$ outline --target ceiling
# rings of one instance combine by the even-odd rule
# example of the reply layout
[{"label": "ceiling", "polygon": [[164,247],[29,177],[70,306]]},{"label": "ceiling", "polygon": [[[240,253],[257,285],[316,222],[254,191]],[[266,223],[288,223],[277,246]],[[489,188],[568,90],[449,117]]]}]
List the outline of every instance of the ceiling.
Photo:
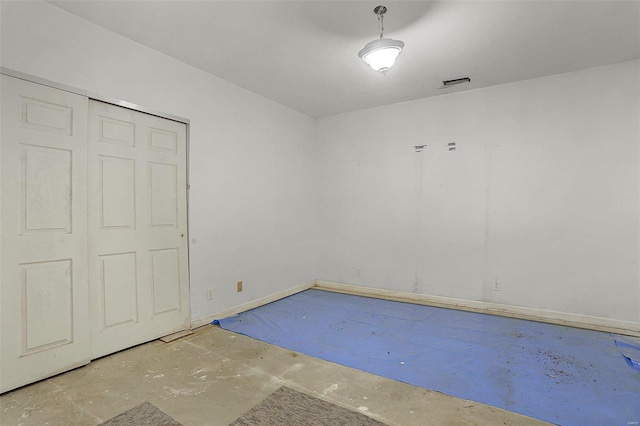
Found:
[{"label": "ceiling", "polygon": [[[404,41],[406,46],[394,67],[387,75],[378,74],[357,57],[357,52],[368,42],[379,36],[377,19],[372,9],[383,1],[51,1],[56,6],[112,31],[314,118],[405,101],[572,71],[640,58],[640,1],[384,1],[388,9],[385,19],[385,36]],[[441,81],[469,76],[471,84],[443,89]]]}]

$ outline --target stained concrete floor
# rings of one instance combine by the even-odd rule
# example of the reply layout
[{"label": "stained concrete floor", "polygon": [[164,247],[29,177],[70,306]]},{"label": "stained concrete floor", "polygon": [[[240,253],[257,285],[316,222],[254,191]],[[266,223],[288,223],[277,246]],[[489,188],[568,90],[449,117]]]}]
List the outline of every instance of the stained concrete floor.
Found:
[{"label": "stained concrete floor", "polygon": [[169,343],[155,341],[96,360],[85,366],[0,396],[0,425],[96,425],[147,400],[184,425],[228,425],[283,385],[367,415],[391,425],[542,425],[546,423],[497,408],[449,396],[293,352],[212,326],[196,329],[194,334]]}]

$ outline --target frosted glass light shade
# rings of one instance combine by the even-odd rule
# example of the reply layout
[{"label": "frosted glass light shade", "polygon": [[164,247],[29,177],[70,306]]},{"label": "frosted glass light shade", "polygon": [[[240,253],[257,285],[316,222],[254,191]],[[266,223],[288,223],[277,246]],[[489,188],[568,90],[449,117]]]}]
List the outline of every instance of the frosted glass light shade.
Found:
[{"label": "frosted glass light shade", "polygon": [[373,69],[379,72],[384,72],[390,69],[394,64],[404,45],[402,41],[385,38],[381,38],[368,43],[364,47],[357,55],[362,59]]}]

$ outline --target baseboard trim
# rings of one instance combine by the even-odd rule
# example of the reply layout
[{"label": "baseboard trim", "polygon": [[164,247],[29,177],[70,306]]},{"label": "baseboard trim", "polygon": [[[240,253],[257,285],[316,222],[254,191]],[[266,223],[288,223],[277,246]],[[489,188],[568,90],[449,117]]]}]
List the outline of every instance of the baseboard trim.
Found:
[{"label": "baseboard trim", "polygon": [[314,288],[348,294],[364,296],[426,305],[509,317],[593,330],[640,337],[640,323],[631,322],[604,318],[523,307],[499,304],[495,303],[420,294],[345,284],[318,280]]},{"label": "baseboard trim", "polygon": [[289,289],[258,299],[221,311],[195,319],[191,321],[191,328],[194,329],[209,324],[216,319],[221,319],[235,315],[273,302],[311,288],[315,285],[315,282],[311,282]]}]

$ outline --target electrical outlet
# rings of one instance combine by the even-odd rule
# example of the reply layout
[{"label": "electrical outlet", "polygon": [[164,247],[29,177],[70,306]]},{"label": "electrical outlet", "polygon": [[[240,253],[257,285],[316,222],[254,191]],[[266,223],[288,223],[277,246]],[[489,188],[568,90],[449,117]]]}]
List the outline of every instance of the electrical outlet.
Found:
[{"label": "electrical outlet", "polygon": [[362,271],[361,268],[356,268],[356,276],[360,276],[362,275]]},{"label": "electrical outlet", "polygon": [[501,289],[501,285],[500,281],[496,279],[493,284],[493,290],[496,291],[500,291]]},{"label": "electrical outlet", "polygon": [[238,281],[237,284],[237,292],[242,292],[243,290],[243,283],[242,281]]},{"label": "electrical outlet", "polygon": [[212,300],[214,296],[213,295],[213,289],[211,288],[210,287],[207,291],[207,300]]}]

